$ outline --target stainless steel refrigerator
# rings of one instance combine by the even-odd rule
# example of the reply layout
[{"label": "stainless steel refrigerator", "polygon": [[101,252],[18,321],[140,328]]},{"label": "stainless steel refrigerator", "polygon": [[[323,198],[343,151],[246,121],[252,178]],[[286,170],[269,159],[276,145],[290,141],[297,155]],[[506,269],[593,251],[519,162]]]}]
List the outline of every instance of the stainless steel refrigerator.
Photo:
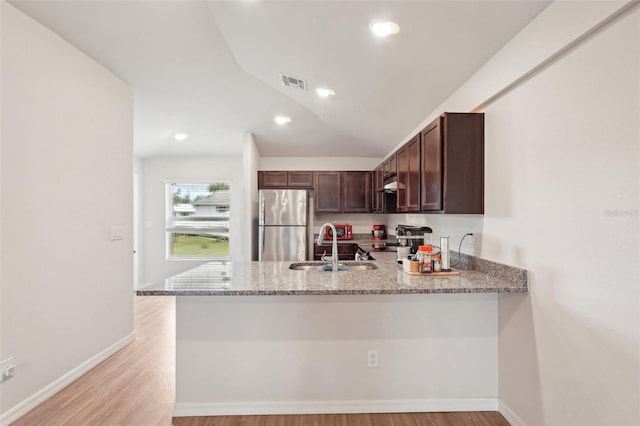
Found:
[{"label": "stainless steel refrigerator", "polygon": [[259,211],[259,261],[305,261],[307,256],[308,194],[306,190],[260,190],[259,197],[260,202]]}]

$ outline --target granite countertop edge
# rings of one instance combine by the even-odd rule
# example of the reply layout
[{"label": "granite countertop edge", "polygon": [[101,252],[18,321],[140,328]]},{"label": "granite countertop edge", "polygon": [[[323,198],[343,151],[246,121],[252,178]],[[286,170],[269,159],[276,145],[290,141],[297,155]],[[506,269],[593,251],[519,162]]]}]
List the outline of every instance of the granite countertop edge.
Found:
[{"label": "granite countertop edge", "polygon": [[142,296],[277,296],[376,295],[482,293],[528,293],[527,270],[496,263],[464,254],[459,266],[460,275],[443,277],[406,275],[396,261],[396,253],[384,252],[373,252],[378,269],[366,271],[314,272],[292,271],[288,269],[291,262],[210,262],[147,287],[136,290],[136,294]]},{"label": "granite countertop edge", "polygon": [[425,289],[387,290],[382,289],[380,290],[224,290],[220,291],[208,290],[148,290],[142,289],[135,291],[138,296],[305,296],[303,295],[315,296],[342,295],[340,296],[357,295],[380,295],[425,294],[462,294],[485,293],[524,293],[528,292],[528,288],[499,287],[479,288],[464,287],[466,288]]}]

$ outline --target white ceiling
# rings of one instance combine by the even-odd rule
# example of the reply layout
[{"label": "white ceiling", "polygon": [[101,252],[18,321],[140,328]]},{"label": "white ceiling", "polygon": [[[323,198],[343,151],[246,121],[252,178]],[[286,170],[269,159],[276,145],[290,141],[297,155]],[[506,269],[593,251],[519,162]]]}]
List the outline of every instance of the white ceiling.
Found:
[{"label": "white ceiling", "polygon": [[[45,25],[119,76],[135,89],[134,146],[136,156],[181,155],[240,155],[243,133],[252,132],[263,156],[384,156],[496,52],[548,5],[550,1],[265,1],[34,1],[14,0],[9,2]],[[400,33],[383,40],[369,33],[369,22],[376,18],[392,19],[400,25]],[[282,85],[278,73],[286,73],[307,80],[310,89],[304,93]],[[323,100],[314,93],[317,86],[331,86],[337,96]],[[272,120],[276,114],[291,116],[292,122],[281,127]],[[186,132],[191,136],[184,142],[173,141],[172,133]]]}]

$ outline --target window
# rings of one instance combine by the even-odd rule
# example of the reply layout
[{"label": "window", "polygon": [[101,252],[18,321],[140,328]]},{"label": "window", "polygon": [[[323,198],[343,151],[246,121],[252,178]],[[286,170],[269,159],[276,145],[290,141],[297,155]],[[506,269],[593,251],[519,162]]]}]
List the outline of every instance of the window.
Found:
[{"label": "window", "polygon": [[230,183],[225,181],[201,183],[174,182],[166,184],[167,202],[167,257],[175,259],[229,258]]}]

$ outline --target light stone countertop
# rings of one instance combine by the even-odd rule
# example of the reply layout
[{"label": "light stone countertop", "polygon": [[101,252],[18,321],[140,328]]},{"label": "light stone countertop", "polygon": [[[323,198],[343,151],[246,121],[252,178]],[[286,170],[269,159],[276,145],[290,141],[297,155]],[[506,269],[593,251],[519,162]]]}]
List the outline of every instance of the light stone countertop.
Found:
[{"label": "light stone countertop", "polygon": [[[247,262],[213,261],[171,277],[163,281],[138,290],[137,295],[191,295],[195,296],[280,295],[360,295],[385,294],[528,292],[528,288],[525,270],[482,260],[478,265],[480,270],[462,270],[460,275],[444,277],[414,276],[404,273],[401,266],[396,263],[396,252],[372,252],[378,269],[369,270],[329,272],[317,271],[298,271],[289,269],[290,264],[295,262]],[[473,256],[467,256],[462,263],[464,269],[476,264],[467,260]]]}]

